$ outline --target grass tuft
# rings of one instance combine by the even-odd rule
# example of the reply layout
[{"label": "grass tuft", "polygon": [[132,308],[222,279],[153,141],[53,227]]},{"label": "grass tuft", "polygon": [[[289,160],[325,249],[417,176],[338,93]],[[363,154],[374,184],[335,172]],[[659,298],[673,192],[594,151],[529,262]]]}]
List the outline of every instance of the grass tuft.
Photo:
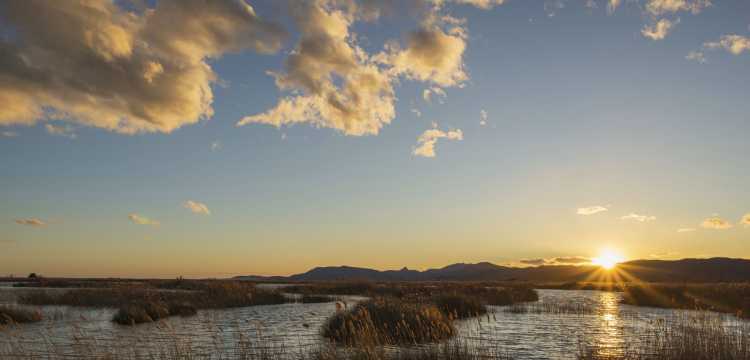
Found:
[{"label": "grass tuft", "polygon": [[360,303],[350,310],[340,312],[331,317],[323,327],[323,336],[338,344],[350,346],[405,345],[437,342],[452,337],[456,332],[451,319],[435,306],[431,304],[420,304],[402,301],[392,298],[379,298]]}]

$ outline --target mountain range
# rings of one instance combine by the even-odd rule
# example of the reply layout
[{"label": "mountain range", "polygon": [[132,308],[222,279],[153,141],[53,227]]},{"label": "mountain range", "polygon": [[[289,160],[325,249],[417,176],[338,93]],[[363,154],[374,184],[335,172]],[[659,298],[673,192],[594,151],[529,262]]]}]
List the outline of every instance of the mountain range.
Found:
[{"label": "mountain range", "polygon": [[727,282],[750,282],[750,259],[718,258],[702,259],[662,260],[634,260],[621,263],[613,270],[605,271],[600,267],[593,265],[544,265],[532,267],[520,267],[502,266],[486,262],[471,264],[459,263],[440,268],[421,271],[409,269],[405,267],[400,270],[379,270],[347,266],[316,267],[304,273],[287,276],[238,276],[234,279],[254,281],[279,282],[350,281],[519,281],[559,283],[577,281],[593,281],[600,280],[609,275],[622,279],[637,280],[649,282],[675,282],[698,283]]}]

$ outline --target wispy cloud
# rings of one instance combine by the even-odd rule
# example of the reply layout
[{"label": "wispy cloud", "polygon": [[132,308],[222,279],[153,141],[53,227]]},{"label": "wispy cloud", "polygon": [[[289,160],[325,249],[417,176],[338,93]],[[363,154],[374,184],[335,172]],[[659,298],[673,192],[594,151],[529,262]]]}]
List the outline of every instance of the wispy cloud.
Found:
[{"label": "wispy cloud", "polygon": [[487,125],[488,118],[488,114],[486,110],[480,110],[480,120],[479,122],[480,126],[484,126]]},{"label": "wispy cloud", "polygon": [[678,233],[682,233],[693,232],[697,230],[694,228],[681,228],[677,230]]},{"label": "wispy cloud", "polygon": [[203,203],[197,202],[192,200],[188,200],[183,203],[183,207],[184,207],[192,212],[196,214],[206,215],[210,215],[210,211],[207,206]]},{"label": "wispy cloud", "polygon": [[444,138],[448,140],[463,140],[463,133],[460,129],[445,131],[435,128],[427,130],[418,137],[418,144],[413,149],[412,154],[416,156],[427,157],[431,158],[435,156],[435,146],[438,140],[439,139]]},{"label": "wispy cloud", "polygon": [[433,98],[437,98],[437,101],[441,104],[443,104],[445,99],[447,96],[445,90],[439,87],[433,87],[423,90],[422,96],[424,101],[429,103],[432,102]]},{"label": "wispy cloud", "polygon": [[157,221],[153,220],[135,213],[132,213],[128,215],[128,217],[133,223],[140,225],[144,225],[157,226],[161,224]]},{"label": "wispy cloud", "polygon": [[657,16],[669,13],[684,12],[690,12],[696,15],[706,8],[712,5],[712,0],[647,0],[645,8],[648,13],[654,16]]},{"label": "wispy cloud", "polygon": [[671,21],[667,19],[661,19],[656,23],[651,25],[647,25],[643,28],[641,32],[643,36],[652,40],[660,40],[664,39],[673,28],[680,22],[679,18],[674,21]]},{"label": "wispy cloud", "polygon": [[748,226],[750,226],[750,213],[749,213],[747,214],[746,214],[741,218],[740,223],[741,224],[747,227]]},{"label": "wispy cloud", "polygon": [[212,142],[210,145],[210,150],[213,151],[217,151],[221,149],[223,145],[222,144],[219,140]]},{"label": "wispy cloud", "polygon": [[552,260],[556,263],[563,264],[581,264],[590,263],[591,259],[586,257],[578,256],[571,256],[569,257],[557,257]]},{"label": "wispy cloud", "polygon": [[704,47],[712,50],[719,49],[723,49],[735,55],[739,55],[746,51],[750,51],[750,37],[740,36],[742,35],[731,34],[733,35],[723,35],[718,41],[708,42],[704,43]]},{"label": "wispy cloud", "polygon": [[67,137],[71,139],[77,138],[77,135],[72,127],[68,125],[61,125],[45,124],[45,129],[47,133],[52,135],[59,136]]},{"label": "wispy cloud", "polygon": [[642,215],[634,213],[629,214],[621,217],[621,220],[632,220],[640,222],[648,222],[656,220],[655,216]]},{"label": "wispy cloud", "polygon": [[19,134],[17,132],[11,131],[2,131],[0,134],[4,137],[17,137]]},{"label": "wispy cloud", "polygon": [[707,63],[707,59],[705,58],[705,54],[701,51],[692,51],[688,53],[685,58],[688,60],[697,62],[701,64],[705,64]]},{"label": "wispy cloud", "polygon": [[702,228],[721,230],[732,228],[734,226],[729,222],[716,216],[710,217],[704,220],[701,224]]},{"label": "wispy cloud", "polygon": [[16,219],[15,221],[17,224],[35,227],[42,227],[47,225],[45,222],[40,219],[36,218],[26,218],[22,219]]},{"label": "wispy cloud", "polygon": [[523,259],[519,261],[519,262],[523,264],[528,265],[538,266],[547,264],[547,260],[540,258],[536,258],[538,259]]},{"label": "wispy cloud", "polygon": [[608,211],[608,208],[603,206],[595,205],[597,206],[591,206],[579,208],[577,210],[577,214],[582,215],[591,215],[599,213]]}]

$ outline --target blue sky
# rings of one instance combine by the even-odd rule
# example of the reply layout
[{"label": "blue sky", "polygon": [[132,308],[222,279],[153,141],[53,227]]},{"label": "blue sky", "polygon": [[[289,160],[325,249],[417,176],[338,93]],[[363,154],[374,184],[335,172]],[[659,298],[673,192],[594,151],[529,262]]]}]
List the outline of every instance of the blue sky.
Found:
[{"label": "blue sky", "polygon": [[[422,80],[413,66],[392,75],[394,116],[375,133],[352,134],[325,119],[275,126],[252,123],[237,127],[239,119],[271,110],[282,97],[307,94],[279,89],[267,71],[284,72],[284,64],[304,36],[286,4],[248,0],[258,18],[277,24],[287,32],[276,51],[222,49],[200,58],[218,78],[211,85],[213,114],[195,122],[176,122],[176,128],[140,129],[132,133],[105,125],[92,115],[65,108],[66,116],[44,115],[25,117],[0,114],[0,188],[0,269],[1,273],[94,276],[224,276],[236,274],[290,274],[320,265],[354,265],[381,268],[430,268],[457,262],[486,261],[517,264],[519,260],[571,256],[594,257],[602,248],[614,248],[628,258],[671,258],[717,256],[748,257],[750,231],[740,219],[750,211],[748,155],[750,50],[742,40],[750,36],[750,3],[738,0],[653,15],[647,1],[626,1],[610,12],[605,1],[553,2],[510,0],[487,9],[467,4],[424,4],[422,10],[387,8],[377,20],[366,21],[354,16],[345,42],[373,56],[395,39],[407,50],[411,32],[425,26],[450,34],[451,27],[463,29],[459,68],[438,69]],[[9,9],[0,21],[4,44],[17,44],[38,25],[53,30],[55,23],[28,25],[18,9]],[[648,39],[641,31],[664,18],[674,24],[662,40]],[[419,136],[434,129],[434,157],[418,156]],[[31,99],[48,113],[55,113],[57,93]],[[460,70],[467,74],[464,80],[436,85],[434,78]],[[425,23],[429,14],[449,15],[464,22]],[[205,205],[211,213],[192,212],[183,205],[188,199]],[[423,91],[437,86],[447,93],[424,100]],[[129,219],[130,213],[153,220],[159,225],[139,224]],[[579,209],[594,206],[608,209],[592,215],[579,215]],[[704,2],[661,1],[689,7]],[[706,61],[685,58],[700,51]],[[0,84],[0,94],[18,89]],[[323,8],[330,13],[342,9],[330,4]],[[480,111],[487,112],[486,124],[480,124]],[[137,96],[122,94],[125,103]]]}]

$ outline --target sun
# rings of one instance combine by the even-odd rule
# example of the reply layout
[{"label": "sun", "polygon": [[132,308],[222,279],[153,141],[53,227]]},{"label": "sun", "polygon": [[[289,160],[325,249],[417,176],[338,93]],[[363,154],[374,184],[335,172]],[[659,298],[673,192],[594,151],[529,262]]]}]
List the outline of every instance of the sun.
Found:
[{"label": "sun", "polygon": [[613,269],[616,265],[624,260],[624,257],[618,253],[614,251],[609,249],[604,249],[606,250],[602,250],[598,256],[592,259],[592,263],[601,267],[608,270]]}]

